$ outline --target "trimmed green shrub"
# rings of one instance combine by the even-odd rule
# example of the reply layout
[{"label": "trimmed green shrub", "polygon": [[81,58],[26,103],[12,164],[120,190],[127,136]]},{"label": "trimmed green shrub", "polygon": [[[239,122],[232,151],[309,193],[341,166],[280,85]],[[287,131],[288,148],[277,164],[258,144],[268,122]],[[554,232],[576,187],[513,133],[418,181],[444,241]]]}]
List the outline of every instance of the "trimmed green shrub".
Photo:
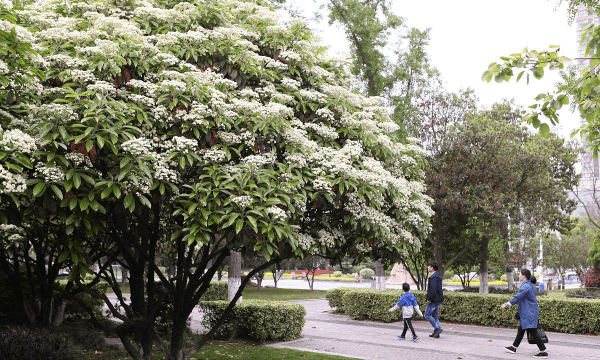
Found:
[{"label": "trimmed green shrub", "polygon": [[[375,320],[389,322],[401,320],[402,314],[401,310],[393,313],[388,312],[388,309],[392,307],[401,297],[405,293],[401,290],[388,290],[383,292],[372,289],[366,289],[351,289],[342,295],[342,304],[343,312],[354,319],[361,320]],[[417,291],[413,293],[424,312],[425,303],[425,292]]]},{"label": "trimmed green shrub", "polygon": [[341,277],[343,275],[341,271],[336,271],[331,275],[334,277]]},{"label": "trimmed green shrub", "polygon": [[74,360],[78,358],[72,343],[71,343],[60,335],[47,330],[34,330],[21,327],[13,327],[0,331],[0,358],[3,360]]},{"label": "trimmed green shrub", "polygon": [[201,301],[211,301],[228,300],[228,281],[212,281],[209,287],[206,291],[201,297]]},{"label": "trimmed green shrub", "polygon": [[[217,332],[217,337],[230,336],[236,326],[239,335],[245,335],[260,342],[269,341],[289,341],[301,337],[302,329],[305,323],[306,309],[300,304],[278,301],[252,300],[246,300],[236,305],[229,317]],[[198,303],[204,315],[202,325],[208,328],[212,328],[228,305],[228,301],[205,301]]]},{"label": "trimmed green shrub", "polygon": [[342,288],[336,288],[332,289],[327,292],[326,297],[328,301],[329,306],[333,308],[337,308],[337,312],[344,313],[343,304],[342,299],[344,294],[349,291],[356,290],[352,288],[346,288],[340,287]]},{"label": "trimmed green shrub", "polygon": [[371,269],[369,268],[365,268],[361,270],[360,269],[359,275],[364,279],[369,279],[374,277],[375,276],[375,272]]},{"label": "trimmed green shrub", "polygon": [[[444,321],[489,326],[518,327],[518,321],[514,319],[515,307],[503,311],[499,307],[513,296],[494,294],[476,294],[460,292],[445,292],[444,301],[440,309],[439,318]],[[543,329],[567,333],[600,333],[600,301],[595,301],[575,299],[555,299],[539,298],[540,324]],[[382,292],[371,289],[347,289],[341,297],[342,307],[338,306],[338,311],[342,308],[344,313],[355,319],[363,320],[367,319],[387,322],[399,320],[401,316],[400,312],[390,313],[386,312],[401,296],[402,292],[398,290],[393,290]],[[425,292],[415,291],[415,297],[425,312]],[[339,292],[335,297],[338,302]]]}]

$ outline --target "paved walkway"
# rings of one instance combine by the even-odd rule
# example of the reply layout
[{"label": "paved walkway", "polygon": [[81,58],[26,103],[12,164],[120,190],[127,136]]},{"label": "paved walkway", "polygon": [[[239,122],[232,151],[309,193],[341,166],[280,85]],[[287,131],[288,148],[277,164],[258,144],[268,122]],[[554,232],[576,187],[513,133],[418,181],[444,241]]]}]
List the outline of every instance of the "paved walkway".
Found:
[{"label": "paved walkway", "polygon": [[[535,345],[529,345],[525,338],[516,354],[507,353],[502,347],[511,345],[516,333],[516,329],[510,329],[440,323],[444,331],[439,339],[427,337],[432,331],[431,325],[425,320],[412,321],[420,339],[416,343],[406,340],[402,341],[397,339],[402,329],[402,322],[387,323],[353,320],[347,316],[328,313],[331,309],[325,299],[314,300],[294,301],[305,306],[307,313],[302,339],[272,344],[270,346],[325,353],[363,359],[412,359],[435,360],[462,359],[466,360],[497,359],[531,359],[538,350]],[[600,337],[594,336],[564,334],[547,332],[550,342],[547,346],[551,359],[575,359],[579,360],[600,359]]]}]

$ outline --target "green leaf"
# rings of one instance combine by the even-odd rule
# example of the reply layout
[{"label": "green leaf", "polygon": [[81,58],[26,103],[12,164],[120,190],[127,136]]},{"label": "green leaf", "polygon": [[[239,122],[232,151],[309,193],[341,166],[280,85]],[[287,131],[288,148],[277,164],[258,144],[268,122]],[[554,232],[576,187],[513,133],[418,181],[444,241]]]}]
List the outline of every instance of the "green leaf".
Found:
[{"label": "green leaf", "polygon": [[121,194],[121,191],[119,187],[115,185],[113,188],[113,192],[116,198],[120,198]]},{"label": "green leaf", "polygon": [[127,210],[130,207],[132,202],[134,202],[134,199],[130,192],[125,196],[124,201],[124,206]]},{"label": "green leaf", "polygon": [[77,206],[77,199],[75,196],[73,199],[72,197],[69,203],[69,207],[71,211],[72,210]]},{"label": "green leaf", "polygon": [[236,234],[239,234],[243,227],[244,222],[243,219],[238,219],[236,223]]},{"label": "green leaf", "polygon": [[46,189],[46,184],[44,183],[37,183],[33,190],[33,196],[36,197],[42,196]]},{"label": "green leaf", "polygon": [[149,208],[151,208],[152,207],[150,202],[144,195],[140,194],[139,196],[139,200],[140,200],[142,204]]},{"label": "green leaf", "polygon": [[51,185],[51,188],[58,198],[61,200],[63,199],[63,195],[61,190],[55,185],[53,185],[55,184]]},{"label": "green leaf", "polygon": [[73,176],[73,184],[76,189],[78,189],[80,187],[81,183],[81,177],[78,173],[74,173]]},{"label": "green leaf", "polygon": [[90,203],[88,198],[86,197],[84,197],[79,203],[81,211],[85,211],[89,206]]},{"label": "green leaf", "polygon": [[60,263],[64,262],[67,258],[69,254],[69,252],[64,252],[60,254],[57,261]]},{"label": "green leaf", "polygon": [[548,124],[546,123],[542,123],[539,128],[539,131],[542,136],[547,137],[550,133],[550,128]]}]

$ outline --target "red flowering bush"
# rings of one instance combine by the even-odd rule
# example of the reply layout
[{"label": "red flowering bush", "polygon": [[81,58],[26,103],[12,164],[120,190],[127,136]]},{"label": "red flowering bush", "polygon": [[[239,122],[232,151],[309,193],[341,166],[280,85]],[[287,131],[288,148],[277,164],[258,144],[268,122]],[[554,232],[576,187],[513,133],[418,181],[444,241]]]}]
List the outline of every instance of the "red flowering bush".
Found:
[{"label": "red flowering bush", "polygon": [[592,288],[600,288],[600,270],[594,268],[590,268],[584,275],[583,279],[585,288],[589,290],[592,290]]}]

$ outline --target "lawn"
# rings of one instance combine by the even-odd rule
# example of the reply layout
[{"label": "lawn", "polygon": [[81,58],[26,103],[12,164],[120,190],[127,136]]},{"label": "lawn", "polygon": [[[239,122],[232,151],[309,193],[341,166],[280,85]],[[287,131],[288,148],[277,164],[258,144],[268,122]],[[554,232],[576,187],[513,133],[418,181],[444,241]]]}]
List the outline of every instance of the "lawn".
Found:
[{"label": "lawn", "polygon": [[[249,343],[242,341],[212,341],[207,344],[190,359],[201,360],[220,360],[224,359],[257,360],[293,360],[297,359],[312,360],[352,360],[353,358],[342,357],[312,352],[308,352],[282,348],[275,348]],[[90,350],[82,350],[81,357],[82,360],[127,360],[131,359],[124,350],[113,347],[102,347],[102,348]],[[155,353],[152,360],[165,360],[161,354]]]},{"label": "lawn", "polygon": [[204,360],[238,359],[249,360],[293,360],[297,359],[314,360],[347,360],[352,358],[329,355],[320,353],[300,351],[296,350],[280,348],[273,348],[265,346],[260,346],[242,342],[235,341],[235,342],[215,341],[204,347],[189,359]]},{"label": "lawn", "polygon": [[262,287],[259,293],[257,287],[246,287],[243,292],[243,299],[277,300],[280,301],[297,300],[318,299],[326,297],[327,291],[325,290],[317,290],[311,291],[307,289],[290,289],[270,288]]}]

